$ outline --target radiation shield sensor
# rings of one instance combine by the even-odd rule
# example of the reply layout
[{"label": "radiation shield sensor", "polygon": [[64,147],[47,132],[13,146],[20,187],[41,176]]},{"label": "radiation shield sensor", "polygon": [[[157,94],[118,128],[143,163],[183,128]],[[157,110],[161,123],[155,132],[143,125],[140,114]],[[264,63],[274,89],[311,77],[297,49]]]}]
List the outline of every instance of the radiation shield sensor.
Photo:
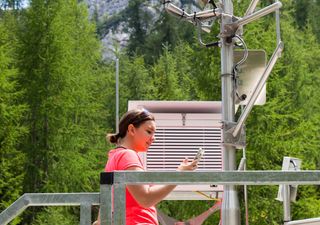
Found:
[{"label": "radiation shield sensor", "polygon": [[[248,50],[248,56],[246,60],[243,64],[239,65],[238,69],[236,85],[237,89],[237,96],[245,96],[245,100],[240,100],[239,97],[235,97],[235,105],[247,105],[249,100],[253,94],[254,90],[262,76],[265,70],[267,61],[266,58],[266,52],[263,50]],[[254,104],[257,105],[264,105],[266,101],[266,83],[262,89],[262,90]],[[236,63],[240,61],[244,56],[245,52],[241,50],[236,50],[238,51],[234,51],[234,62]]]},{"label": "radiation shield sensor", "polygon": [[[301,161],[300,159],[296,158],[288,157],[284,157],[282,167],[282,171],[300,171]],[[295,202],[296,200],[298,185],[289,185],[290,187],[290,200],[291,202]],[[276,200],[283,202],[283,189],[284,185],[279,185],[278,195],[277,196]]]}]

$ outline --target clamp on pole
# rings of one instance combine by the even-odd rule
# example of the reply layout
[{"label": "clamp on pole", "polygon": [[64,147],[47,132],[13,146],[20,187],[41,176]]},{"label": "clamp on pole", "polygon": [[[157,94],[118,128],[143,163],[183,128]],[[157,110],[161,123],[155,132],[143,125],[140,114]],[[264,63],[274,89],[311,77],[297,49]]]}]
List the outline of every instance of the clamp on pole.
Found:
[{"label": "clamp on pole", "polygon": [[[227,24],[224,26],[224,29],[220,35],[222,36],[220,37],[227,37],[234,36],[239,27],[240,27],[256,20],[264,16],[276,11],[282,7],[282,3],[278,1],[273,4],[266,7],[258,11],[248,15],[245,15],[245,17],[238,19],[236,17],[232,17],[236,19],[233,23]],[[249,6],[248,12],[246,13],[250,13],[254,8],[253,6]]]}]

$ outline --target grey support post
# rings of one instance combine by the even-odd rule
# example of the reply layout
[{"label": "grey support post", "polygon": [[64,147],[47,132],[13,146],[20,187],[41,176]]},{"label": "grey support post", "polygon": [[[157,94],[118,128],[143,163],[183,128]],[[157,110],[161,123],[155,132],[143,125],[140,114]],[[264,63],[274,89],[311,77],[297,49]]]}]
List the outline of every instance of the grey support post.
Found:
[{"label": "grey support post", "polygon": [[288,185],[283,185],[283,199],[284,215],[283,214],[284,223],[285,225],[289,222],[291,221],[291,215],[290,198],[290,186]]},{"label": "grey support post", "polygon": [[112,204],[111,206],[112,198],[112,186],[114,178],[114,174],[112,173],[101,173],[100,176],[100,225],[108,225],[112,224]]},{"label": "grey support post", "polygon": [[[224,123],[234,122],[235,118],[234,96],[233,79],[232,75],[233,73],[233,41],[231,37],[221,36],[221,60],[222,104],[222,115]],[[224,185],[223,201],[222,204],[221,217],[222,225],[240,225],[240,210],[238,197],[237,192],[234,185]],[[232,171],[236,170],[236,150],[234,146],[227,145],[223,145],[223,171]],[[232,0],[222,0],[223,8],[223,12],[229,15],[233,15],[233,5]],[[221,18],[221,32],[224,32],[225,25],[232,23],[232,17],[223,15]],[[227,126],[223,126],[224,132],[222,133],[226,133]]]},{"label": "grey support post", "polygon": [[90,225],[91,223],[91,204],[87,203],[85,203],[80,205],[80,225]]},{"label": "grey support post", "polygon": [[114,196],[115,194],[114,203],[114,225],[122,225],[126,224],[125,218],[126,212],[126,206],[125,208],[126,202],[126,198],[125,189],[126,185],[124,184],[115,183],[114,186]]}]

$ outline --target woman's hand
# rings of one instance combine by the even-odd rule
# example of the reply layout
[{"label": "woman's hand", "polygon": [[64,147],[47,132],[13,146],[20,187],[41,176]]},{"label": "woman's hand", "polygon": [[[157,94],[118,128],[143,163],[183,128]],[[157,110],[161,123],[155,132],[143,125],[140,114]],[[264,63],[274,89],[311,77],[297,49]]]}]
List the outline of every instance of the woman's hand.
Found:
[{"label": "woman's hand", "polygon": [[97,221],[96,221],[91,225],[100,225],[100,223],[97,219]]},{"label": "woman's hand", "polygon": [[188,160],[188,158],[185,158],[182,162],[177,169],[177,171],[191,171],[195,170],[198,166],[198,162],[200,161],[196,160],[193,160],[193,161],[189,163]]}]

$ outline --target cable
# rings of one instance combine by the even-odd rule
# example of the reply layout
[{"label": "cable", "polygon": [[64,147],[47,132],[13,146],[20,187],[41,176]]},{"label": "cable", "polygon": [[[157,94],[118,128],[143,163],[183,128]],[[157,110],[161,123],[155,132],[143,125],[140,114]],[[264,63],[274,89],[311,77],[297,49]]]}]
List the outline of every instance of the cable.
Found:
[{"label": "cable", "polygon": [[209,0],[209,3],[212,4],[213,8],[216,9],[217,7],[214,1],[215,0]]},{"label": "cable", "polygon": [[184,8],[182,8],[182,11],[181,18],[185,17],[184,16],[185,12]]},{"label": "cable", "polygon": [[234,37],[238,39],[241,42],[244,49],[244,55],[242,59],[238,62],[237,62],[233,68],[234,80],[234,88],[236,97],[241,101],[243,101],[248,97],[244,94],[240,96],[237,90],[238,90],[237,75],[238,71],[238,67],[244,63],[247,60],[248,56],[248,51],[247,46],[245,42],[239,35],[235,35]]},{"label": "cable", "polygon": [[165,0],[165,2],[164,0],[162,4],[164,5],[168,3],[171,3],[171,0]]},{"label": "cable", "polygon": [[234,70],[237,70],[237,67],[242,64],[247,60],[248,54],[248,50],[246,44],[242,38],[238,35],[235,35],[236,38],[242,43],[244,50],[244,55],[242,59],[234,66]]},{"label": "cable", "polygon": [[[248,185],[244,185],[244,197],[245,213],[245,224],[248,225],[249,225],[249,220],[248,203],[247,186]],[[247,163],[246,154],[246,149],[244,146],[242,149],[242,158],[239,166],[238,171],[246,171],[246,161]],[[240,108],[242,114],[243,109],[244,111],[244,107],[242,104]]]},{"label": "cable", "polygon": [[199,194],[209,199],[210,200],[221,201],[221,199],[217,198],[212,198],[212,197],[207,195],[204,193],[200,191],[194,191],[194,192]]},{"label": "cable", "polygon": [[220,41],[213,42],[209,43],[205,43],[202,41],[201,32],[202,27],[200,26],[202,26],[202,22],[198,19],[196,17],[194,21],[197,26],[197,30],[198,40],[201,45],[207,47],[207,48],[212,47],[218,47],[220,45]]}]

